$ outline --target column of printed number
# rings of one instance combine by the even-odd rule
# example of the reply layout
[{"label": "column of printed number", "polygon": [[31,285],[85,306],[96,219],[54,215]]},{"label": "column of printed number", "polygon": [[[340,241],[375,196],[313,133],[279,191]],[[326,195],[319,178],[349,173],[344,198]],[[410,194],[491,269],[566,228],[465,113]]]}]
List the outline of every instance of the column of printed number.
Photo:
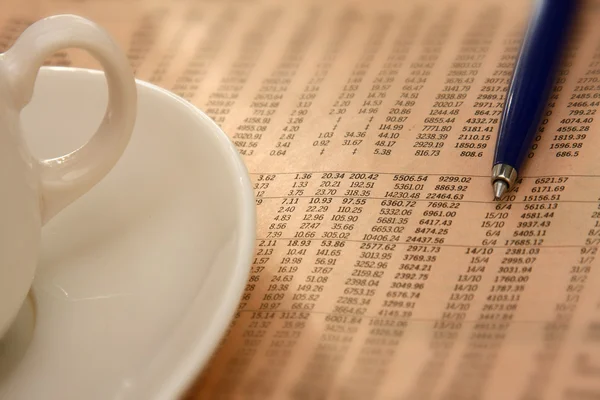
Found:
[{"label": "column of printed number", "polygon": [[[565,288],[565,302],[557,305],[557,312],[570,313],[573,308],[582,307],[590,311],[578,314],[585,319],[577,321],[577,325],[567,331],[571,337],[571,347],[568,353],[563,352],[563,358],[559,362],[562,370],[556,369],[556,375],[560,374],[564,377],[558,388],[548,385],[546,390],[564,393],[567,397],[584,399],[597,397],[600,392],[598,385],[600,374],[600,297],[597,290],[600,278],[594,263],[600,241],[600,199],[596,199],[595,208],[591,213],[592,223],[583,246],[580,250],[580,257],[576,265],[571,266],[570,274],[572,278]],[[575,324],[576,320],[569,320],[567,314],[561,324],[568,322]],[[587,303],[583,304],[582,299],[587,299]],[[583,323],[583,329],[577,328]]]},{"label": "column of printed number", "polygon": [[[373,20],[369,20],[369,30],[367,38],[360,52],[360,56],[350,72],[350,75],[333,103],[327,113],[329,117],[331,129],[326,129],[320,128],[315,141],[312,142],[319,150],[319,155],[324,155],[327,149],[332,149],[339,150],[338,145],[344,145],[342,141],[334,141],[335,134],[342,125],[342,120],[352,112],[348,112],[355,103],[355,98],[364,85],[364,77],[372,67],[373,61],[381,49],[385,36],[389,33],[391,26],[390,16],[382,15],[374,15]],[[366,132],[356,133],[357,137],[366,135]],[[350,49],[346,51],[353,52],[354,49]]]},{"label": "column of printed number", "polygon": [[[319,60],[316,64],[313,74],[306,82],[302,91],[298,96],[297,100],[293,107],[289,112],[285,125],[281,130],[273,149],[268,152],[269,156],[286,156],[287,152],[292,146],[294,142],[298,142],[298,137],[302,136],[301,130],[306,120],[309,119],[309,114],[318,96],[323,93],[322,87],[327,85],[328,79],[332,67],[336,62],[340,53],[344,51],[344,48],[350,41],[351,34],[357,23],[358,18],[355,12],[346,9],[336,20],[334,28],[326,46]],[[325,145],[329,141],[320,135],[318,139],[311,144],[314,146]],[[301,149],[306,152],[306,147]]]},{"label": "column of printed number", "polygon": [[[541,156],[548,157],[548,153],[543,149],[550,148],[554,150],[562,146],[554,146],[556,139],[565,139],[565,137],[556,136],[565,132],[564,123],[577,122],[566,120],[558,117],[566,115],[565,104],[568,109],[568,103],[574,96],[572,95],[580,89],[576,86],[573,88],[574,92],[569,94],[565,89],[571,87],[575,82],[569,81],[574,79],[573,72],[579,65],[587,61],[578,56],[576,49],[580,47],[580,42],[586,38],[575,31],[563,53],[563,58],[558,71],[554,86],[551,92],[540,122],[537,135],[534,138],[527,159],[533,159],[539,152]],[[574,158],[579,155],[579,151],[559,151],[554,154],[560,159],[554,159],[553,162],[570,162],[572,156]],[[585,139],[585,136],[573,136],[581,140]],[[587,129],[585,124],[581,129],[583,133]],[[550,141],[555,141],[547,146]],[[578,130],[581,128],[569,128]]]},{"label": "column of printed number", "polygon": [[[576,32],[580,35],[585,34],[585,38],[592,40],[596,48],[591,53],[578,51],[582,46],[580,42],[584,37],[574,35],[573,42],[567,53],[567,58],[557,82],[564,84],[572,69],[573,59],[583,61],[581,55],[590,54],[589,59],[585,60],[586,66],[582,73],[571,77],[572,89],[568,95],[566,107],[562,114],[558,124],[553,124],[556,128],[546,133],[551,139],[548,146],[554,156],[566,163],[584,153],[584,144],[589,141],[597,111],[600,106],[600,47],[591,27],[587,27],[588,32]],[[545,116],[545,120],[550,117]]]},{"label": "column of printed number", "polygon": [[388,110],[384,121],[378,125],[375,141],[380,143],[375,147],[374,154],[390,156],[394,150],[399,151],[395,143],[401,138],[402,132],[408,124],[410,116],[419,104],[419,98],[437,63],[454,23],[455,13],[450,9],[446,9],[434,20],[427,25],[422,38],[418,39],[416,48],[421,49],[417,55],[408,65],[408,71],[398,92],[393,98],[393,104]]},{"label": "column of printed number", "polygon": [[522,36],[520,24],[517,29],[511,29],[502,39],[503,47],[496,61],[494,69],[483,80],[484,85],[481,86],[472,103],[472,114],[468,116],[459,132],[455,135],[456,141],[454,146],[455,154],[461,157],[474,157],[479,158],[484,157],[487,152],[492,152],[497,130],[505,99],[505,94],[507,90],[517,56],[518,48],[517,44]]},{"label": "column of printed number", "polygon": [[[392,84],[398,83],[397,78],[403,74],[405,68],[411,67],[405,62],[410,56],[410,51],[417,48],[418,39],[426,20],[423,9],[417,5],[409,15],[405,24],[395,39],[388,57],[375,78],[371,88],[357,113],[369,118],[365,122],[364,130],[373,132],[368,136],[373,139],[367,142],[370,151],[372,147],[372,154],[382,156],[389,156],[399,137],[399,131],[404,127],[402,123],[406,121],[407,116],[387,115],[380,121],[374,120],[385,105],[385,100],[392,101],[394,105],[397,101],[396,94],[398,90]],[[424,70],[417,70],[415,75],[406,77],[403,82],[402,90],[411,90],[413,85],[423,85],[427,80],[427,76],[421,76]],[[385,131],[374,134],[378,129],[382,129]],[[391,129],[395,132],[387,132]]]},{"label": "column of printed number", "polygon": [[[432,395],[439,387],[445,373],[450,369],[449,365],[453,352],[457,351],[461,338],[471,326],[471,322],[478,317],[478,310],[474,306],[481,303],[486,295],[486,289],[489,284],[491,269],[500,259],[500,238],[506,230],[506,222],[512,205],[464,197],[461,207],[468,207],[472,215],[467,226],[454,226],[455,232],[459,234],[467,230],[475,240],[469,243],[460,240],[451,247],[444,247],[439,256],[446,253],[446,259],[449,266],[438,272],[445,286],[449,288],[445,300],[437,310],[431,324],[430,334],[427,338],[431,351],[428,358],[424,360],[419,374],[410,388],[411,398],[425,398]],[[480,188],[487,188],[490,180],[481,177],[457,176],[455,177],[438,177],[444,181],[452,181],[459,186],[471,185],[477,194]],[[446,222],[451,224],[458,215],[457,210],[431,210],[426,212],[428,217],[421,222],[428,224],[436,223],[443,215]],[[440,302],[444,299],[440,291]]]},{"label": "column of printed number", "polygon": [[[563,206],[572,208],[573,212],[569,219],[573,221],[580,221],[579,217],[585,217],[585,226],[576,226],[586,234],[581,238],[565,234],[560,239],[569,238],[569,242],[563,244],[569,246],[573,244],[570,240],[582,243],[580,247],[574,246],[566,258],[569,262],[551,266],[556,270],[551,273],[564,275],[563,284],[554,291],[557,295],[555,301],[547,303],[552,305],[551,316],[547,321],[539,324],[540,340],[532,370],[528,371],[528,383],[519,396],[523,399],[530,398],[535,395],[539,396],[551,389],[551,375],[555,370],[559,355],[566,343],[568,334],[573,331],[574,318],[586,290],[593,290],[594,283],[590,281],[590,275],[595,262],[600,244],[600,207],[597,198],[589,202],[584,199],[580,202],[568,203]],[[587,187],[598,184],[598,177],[576,177],[554,176],[536,178],[534,182],[542,184],[546,187],[561,188],[578,180]],[[565,251],[567,249],[557,248],[553,251]]]},{"label": "column of printed number", "polygon": [[177,78],[170,90],[185,99],[192,100],[200,90],[200,86],[219,55],[227,48],[229,44],[227,40],[231,35],[234,30],[232,26],[239,22],[240,15],[235,10],[228,7],[219,7],[218,15],[214,18],[202,40],[199,40],[191,55],[191,58],[182,72]]},{"label": "column of printed number", "polygon": [[340,394],[343,398],[358,399],[376,393],[386,378],[392,360],[398,347],[403,339],[404,331],[412,316],[414,308],[425,285],[430,269],[410,266],[405,261],[407,247],[404,243],[407,233],[407,227],[418,219],[418,199],[426,193],[427,175],[388,174],[383,176],[377,194],[379,205],[365,226],[368,230],[362,234],[360,250],[351,273],[365,280],[365,287],[373,292],[370,297],[365,299],[348,296],[344,298],[350,304],[363,300],[364,316],[360,336],[365,339],[354,343],[354,357],[348,360],[349,366],[341,383]]},{"label": "column of printed number", "polygon": [[[311,201],[307,197],[312,175],[311,173],[300,173],[296,174],[282,174],[276,175],[278,182],[277,191],[267,198],[263,198],[262,206],[269,202],[269,209],[265,211],[272,217],[263,224],[259,230],[260,239],[259,244],[269,256],[267,266],[263,274],[254,278],[256,282],[260,282],[256,296],[250,309],[257,311],[256,318],[273,314],[259,312],[264,311],[274,311],[280,309],[283,303],[288,308],[289,295],[294,277],[308,252],[311,243],[306,236],[306,231],[302,229],[301,215],[306,203]],[[259,248],[257,255],[262,255]],[[253,282],[252,275],[249,282]],[[264,176],[274,176],[274,174]],[[263,259],[258,260],[262,263]]]},{"label": "column of printed number", "polygon": [[[268,9],[258,14],[255,22],[243,33],[237,56],[218,85],[217,90],[209,94],[208,99],[204,104],[203,110],[218,124],[223,127],[227,118],[235,106],[253,71],[276,27],[281,15],[280,9]],[[252,140],[258,133],[244,132],[235,132],[231,135],[233,141],[244,139]],[[270,123],[270,118],[261,119],[267,112],[262,109],[253,109],[252,117],[259,118],[257,122]]]},{"label": "column of printed number", "polygon": [[344,280],[339,283],[342,289],[338,296],[327,296],[328,302],[319,304],[319,313],[310,317],[319,319],[319,326],[323,327],[315,347],[311,347],[311,352],[300,376],[294,387],[295,398],[317,395],[326,395],[329,391],[360,325],[369,300],[375,293],[375,287],[364,284],[362,279],[352,276],[354,262],[352,255],[357,252],[361,242],[355,242],[355,238],[359,240],[363,233],[356,229],[362,224],[363,214],[380,174],[352,172],[327,172],[323,177],[322,182],[339,182],[339,188],[335,198],[324,197],[331,208],[329,225],[320,235],[320,240],[315,241],[318,246],[315,266],[307,278],[311,283],[307,285],[313,286],[313,281],[320,282],[324,289],[332,284],[331,279],[336,278]]},{"label": "column of printed number", "polygon": [[262,81],[250,104],[249,111],[246,115],[233,130],[233,141],[240,153],[245,156],[251,156],[257,154],[256,149],[262,141],[264,135],[277,135],[274,129],[269,129],[273,117],[280,107],[282,101],[304,58],[305,53],[314,40],[316,29],[320,20],[317,16],[317,11],[311,8],[294,29],[287,43],[283,53],[279,58],[273,70]]},{"label": "column of printed number", "polygon": [[[265,338],[266,343],[260,365],[256,366],[250,382],[254,392],[259,385],[263,396],[270,396],[277,388],[276,382],[293,366],[288,363],[297,351],[302,348],[302,333],[306,331],[312,332],[320,323],[323,314],[317,307],[322,304],[321,297],[330,283],[336,269],[344,267],[340,263],[343,251],[358,216],[336,215],[334,208],[342,191],[347,191],[344,184],[347,173],[324,172],[292,174],[295,184],[302,186],[303,204],[298,204],[298,212],[304,211],[303,217],[295,219],[297,223],[285,239],[287,252],[281,260],[282,266],[278,268],[292,274],[287,280],[285,275],[273,274],[272,279],[283,280],[290,284],[286,293],[275,293],[280,311],[272,326],[271,335]],[[274,309],[263,301],[260,308]],[[324,216],[333,215],[330,221]]]},{"label": "column of printed number", "polygon": [[[361,207],[348,210],[343,206],[338,209],[341,214],[334,214],[329,222],[323,219],[327,213],[335,212],[332,208],[338,195],[367,197],[371,192],[366,188],[373,187],[373,183],[360,182],[365,174],[326,173],[293,173],[293,186],[288,195],[308,198],[304,216],[288,238],[279,239],[279,242],[287,242],[287,252],[281,259],[281,265],[271,277],[259,307],[266,312],[253,313],[254,316],[268,318],[272,333],[269,337],[262,337],[265,344],[261,363],[253,368],[253,373],[246,384],[251,392],[263,396],[270,395],[276,388],[277,377],[281,376],[302,333],[310,322],[309,317],[314,318],[320,317],[311,313],[328,283],[334,269],[339,266],[340,257],[358,216],[345,214],[360,214]],[[306,276],[297,270],[304,262],[305,257],[316,259]],[[295,211],[299,203],[295,200],[293,205],[286,207],[289,211]],[[348,198],[343,198],[341,203],[348,204]],[[282,309],[278,314],[268,311]],[[356,200],[355,204],[365,204],[365,202]],[[343,182],[347,176],[351,181]],[[329,238],[324,241],[317,238]],[[307,196],[311,192],[313,197]],[[281,292],[282,288],[288,292]],[[372,180],[377,176],[371,176]]]},{"label": "column of printed number", "polygon": [[[519,323],[514,318],[533,274],[539,268],[543,268],[544,264],[539,262],[540,257],[553,250],[544,248],[546,237],[549,233],[556,213],[561,210],[560,195],[541,195],[537,194],[544,185],[528,181],[526,185],[516,187],[508,201],[494,206],[497,210],[490,210],[486,216],[494,216],[493,221],[486,231],[489,246],[494,246],[494,253],[499,253],[501,259],[492,258],[491,269],[486,276],[490,279],[488,291],[475,315],[464,347],[458,359],[457,367],[461,372],[452,374],[449,384],[444,390],[443,396],[480,396],[485,386],[491,378],[499,355],[513,323]],[[515,214],[519,216],[514,226],[509,226],[500,222],[509,214]],[[472,254],[484,257],[491,256],[492,251],[473,250]],[[557,183],[555,185],[564,189],[564,185]],[[543,276],[543,272],[539,271],[539,276]]]},{"label": "column of printed number", "polygon": [[[161,86],[164,82],[165,77],[169,76],[173,63],[177,56],[181,54],[180,50],[185,38],[189,33],[194,24],[189,22],[199,23],[203,20],[204,15],[200,13],[193,13],[185,23],[180,23],[177,28],[167,46],[167,48],[159,59],[159,62],[154,67],[146,79],[153,84]],[[144,79],[145,77],[138,75],[138,78]]]},{"label": "column of printed number", "polygon": [[[344,394],[361,393],[366,387],[376,391],[387,377],[389,363],[395,358],[405,332],[411,324],[423,322],[411,322],[416,316],[422,296],[426,291],[429,278],[443,254],[455,250],[442,247],[452,229],[452,223],[460,212],[461,202],[470,184],[463,177],[447,176],[396,174],[391,176],[386,189],[381,192],[383,196],[376,223],[371,229],[387,233],[372,236],[377,242],[362,244],[373,248],[364,255],[375,258],[370,266],[367,260],[362,266],[373,268],[371,273],[384,273],[377,268],[381,262],[378,258],[386,258],[385,280],[379,285],[382,296],[377,298],[378,304],[371,304],[365,342],[361,345],[351,371],[351,378],[344,389]],[[377,248],[388,238],[392,243],[384,243],[382,249]],[[375,366],[369,371],[365,370],[369,365]],[[446,267],[440,274],[448,273]],[[386,254],[385,249],[395,252]]]},{"label": "column of printed number", "polygon": [[428,156],[435,157],[439,156],[459,116],[461,110],[466,108],[465,103],[467,97],[472,91],[473,85],[489,49],[489,45],[495,32],[495,28],[499,22],[495,7],[485,8],[476,15],[471,25],[458,44],[459,48],[448,70],[442,87],[436,94],[433,102],[430,106],[430,113],[424,119],[413,146],[415,156]]},{"label": "column of printed number", "polygon": [[[289,174],[291,187],[278,210],[291,214],[304,209],[305,213],[302,219],[294,218],[297,223],[291,231],[288,226],[275,224],[277,228],[288,229],[287,237],[283,237],[283,231],[269,231],[270,236],[277,238],[278,243],[287,243],[274,257],[281,255],[280,264],[264,284],[258,311],[252,313],[252,318],[269,320],[272,336],[261,336],[263,351],[260,365],[253,367],[247,386],[252,393],[267,395],[275,390],[274,379],[265,379],[266,375],[275,378],[282,373],[302,333],[310,322],[309,318],[321,318],[321,314],[312,314],[335,269],[344,267],[339,262],[345,247],[351,244],[348,240],[377,178],[376,174],[325,172]],[[314,261],[306,276],[299,271],[300,266],[307,263],[303,259],[314,257]],[[326,315],[325,319],[337,320],[335,316]],[[349,310],[333,310],[338,314]],[[323,218],[333,213],[330,220]],[[265,334],[261,331],[250,335]],[[329,340],[334,339],[327,335]]]},{"label": "column of printed number", "polygon": [[[415,41],[415,37],[423,24],[422,9],[417,7],[407,16],[390,13],[392,24],[396,26],[401,25],[402,29],[396,34],[387,57],[382,64],[372,65],[372,69],[378,68],[377,74],[372,78],[367,90],[356,93],[363,97],[356,100],[360,106],[356,112],[357,115],[353,118],[352,125],[343,135],[342,145],[352,149],[352,155],[360,154],[360,149],[369,145],[367,132],[373,132],[377,125],[374,121],[378,113],[385,103],[387,97],[394,92],[394,84]],[[376,144],[389,152],[396,141],[377,141]],[[370,62],[375,63],[375,59]]]},{"label": "column of printed number", "polygon": [[139,20],[139,24],[135,31],[132,33],[129,45],[126,51],[126,55],[133,70],[134,74],[137,74],[139,68],[145,60],[149,52],[155,44],[160,35],[163,22],[166,17],[164,10],[160,9],[153,9],[144,14]]}]

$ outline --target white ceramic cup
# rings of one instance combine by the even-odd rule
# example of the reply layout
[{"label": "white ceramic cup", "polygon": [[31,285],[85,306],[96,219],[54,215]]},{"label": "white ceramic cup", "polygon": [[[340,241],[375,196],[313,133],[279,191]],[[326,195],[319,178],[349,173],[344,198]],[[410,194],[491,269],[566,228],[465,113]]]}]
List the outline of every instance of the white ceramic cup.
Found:
[{"label": "white ceramic cup", "polygon": [[[2,337],[16,316],[29,291],[37,266],[42,226],[63,209],[93,187],[112,169],[123,153],[130,140],[137,112],[137,95],[134,77],[125,55],[107,33],[93,22],[74,15],[57,15],[40,20],[26,29],[10,49],[0,55],[0,283],[0,337]],[[69,48],[84,49],[100,62],[105,73],[109,96],[105,115],[97,130],[86,144],[74,151],[61,157],[45,160],[36,159],[27,147],[20,128],[20,112],[31,100],[37,74],[44,61],[56,51]]]}]

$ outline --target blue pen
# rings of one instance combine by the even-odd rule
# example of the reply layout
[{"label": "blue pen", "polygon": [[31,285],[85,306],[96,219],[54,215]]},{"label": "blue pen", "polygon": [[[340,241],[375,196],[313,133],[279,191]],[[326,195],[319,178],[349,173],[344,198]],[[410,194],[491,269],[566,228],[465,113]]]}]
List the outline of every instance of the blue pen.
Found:
[{"label": "blue pen", "polygon": [[570,24],[575,13],[577,0],[538,0],[535,5],[530,23],[521,47],[505,102],[499,128],[492,170],[492,183],[495,199],[501,199],[503,195],[514,187],[518,176],[518,172],[530,149],[532,140],[536,133],[551,90],[555,81],[555,76],[560,63],[562,48],[565,44]]}]

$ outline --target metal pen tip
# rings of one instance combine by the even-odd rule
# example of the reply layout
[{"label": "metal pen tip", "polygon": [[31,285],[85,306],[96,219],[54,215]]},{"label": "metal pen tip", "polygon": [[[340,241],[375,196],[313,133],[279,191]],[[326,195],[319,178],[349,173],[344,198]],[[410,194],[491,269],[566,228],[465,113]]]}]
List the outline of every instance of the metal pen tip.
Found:
[{"label": "metal pen tip", "polygon": [[496,180],[493,185],[494,193],[495,200],[499,200],[503,197],[506,192],[508,188],[508,187],[507,183],[502,180]]}]

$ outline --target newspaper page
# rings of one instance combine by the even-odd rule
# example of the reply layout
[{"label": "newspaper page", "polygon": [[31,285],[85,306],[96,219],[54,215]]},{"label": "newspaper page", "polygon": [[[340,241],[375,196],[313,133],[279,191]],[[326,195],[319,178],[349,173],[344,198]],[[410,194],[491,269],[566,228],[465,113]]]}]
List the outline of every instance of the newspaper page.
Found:
[{"label": "newspaper page", "polygon": [[[9,1],[3,8],[0,45],[6,48],[27,25],[44,16],[64,12],[81,14],[103,25],[122,45],[138,77],[175,92],[200,108],[222,127],[245,159],[254,185],[258,218],[256,253],[235,320],[211,361],[187,393],[187,399],[444,399],[471,400],[600,399],[600,273],[596,256],[600,241],[600,164],[598,160],[600,81],[600,1],[583,1],[546,109],[517,187],[502,201],[494,201],[490,181],[493,150],[509,81],[533,2],[519,0],[327,1],[47,0]],[[48,65],[95,66],[85,53],[67,50],[48,59]]]}]

